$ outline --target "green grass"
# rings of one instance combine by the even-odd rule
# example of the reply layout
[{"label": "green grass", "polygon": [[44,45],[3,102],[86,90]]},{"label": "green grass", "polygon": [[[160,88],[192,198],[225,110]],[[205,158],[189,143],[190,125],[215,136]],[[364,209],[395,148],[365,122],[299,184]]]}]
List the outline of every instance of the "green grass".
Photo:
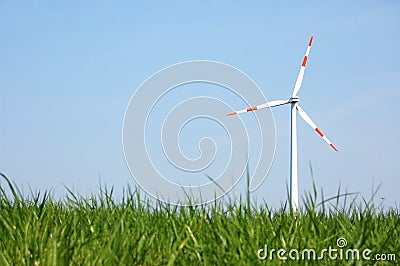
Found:
[{"label": "green grass", "polygon": [[56,201],[46,192],[23,197],[4,175],[7,187],[0,187],[0,265],[257,265],[261,264],[278,265],[288,263],[278,259],[276,253],[272,262],[267,258],[261,261],[257,256],[257,252],[267,244],[269,249],[315,249],[318,257],[320,250],[331,247],[337,249],[336,240],[340,237],[346,238],[348,244],[343,250],[350,248],[362,250],[368,248],[372,250],[371,256],[378,253],[385,254],[395,254],[397,260],[392,262],[341,260],[332,260],[326,255],[324,260],[308,260],[290,261],[289,265],[397,265],[400,258],[400,221],[398,208],[385,211],[375,209],[371,201],[360,204],[344,201],[351,196],[338,194],[334,199],[322,200],[318,203],[316,190],[308,194],[304,200],[303,209],[296,213],[284,206],[276,210],[270,210],[267,205],[246,207],[251,202],[248,195],[244,203],[239,199],[228,204],[219,202],[204,206],[190,207],[180,207],[140,200],[139,191],[127,189],[122,200],[117,203],[113,200],[112,190],[100,189],[99,196],[83,197],[70,192],[64,199]]}]

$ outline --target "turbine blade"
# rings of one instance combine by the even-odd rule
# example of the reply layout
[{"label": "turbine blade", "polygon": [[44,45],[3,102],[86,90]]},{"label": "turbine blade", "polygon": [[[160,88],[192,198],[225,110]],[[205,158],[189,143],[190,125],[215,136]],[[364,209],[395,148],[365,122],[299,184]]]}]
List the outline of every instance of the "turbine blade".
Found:
[{"label": "turbine blade", "polygon": [[249,112],[261,109],[268,108],[281,105],[286,104],[290,102],[289,100],[275,100],[277,101],[273,101],[269,102],[259,105],[245,109],[237,111],[227,114],[227,116],[230,116],[242,113]]},{"label": "turbine blade", "polygon": [[339,151],[337,149],[332,143],[322,132],[317,126],[311,119],[297,103],[296,106],[296,107],[299,113],[300,117],[318,133],[335,151]]},{"label": "turbine blade", "polygon": [[303,79],[307,61],[308,59],[308,57],[312,43],[313,39],[313,35],[310,39],[305,55],[299,72],[295,85],[292,95],[292,97],[296,96],[302,84]]}]

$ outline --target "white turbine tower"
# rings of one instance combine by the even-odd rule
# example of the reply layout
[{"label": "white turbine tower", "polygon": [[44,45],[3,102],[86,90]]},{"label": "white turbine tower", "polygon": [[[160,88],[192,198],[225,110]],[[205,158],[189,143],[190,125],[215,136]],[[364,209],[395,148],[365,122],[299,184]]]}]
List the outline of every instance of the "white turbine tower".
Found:
[{"label": "white turbine tower", "polygon": [[299,206],[298,199],[298,182],[297,159],[297,150],[296,115],[296,110],[297,110],[301,118],[317,132],[335,151],[339,151],[337,149],[303,110],[298,103],[299,102],[299,98],[297,94],[301,86],[308,57],[312,43],[314,37],[311,37],[299,72],[291,98],[287,100],[279,100],[273,101],[256,106],[241,110],[233,112],[227,115],[229,116],[238,114],[281,105],[287,104],[291,103],[291,144],[290,187],[290,196],[291,206],[293,210],[297,210]]}]

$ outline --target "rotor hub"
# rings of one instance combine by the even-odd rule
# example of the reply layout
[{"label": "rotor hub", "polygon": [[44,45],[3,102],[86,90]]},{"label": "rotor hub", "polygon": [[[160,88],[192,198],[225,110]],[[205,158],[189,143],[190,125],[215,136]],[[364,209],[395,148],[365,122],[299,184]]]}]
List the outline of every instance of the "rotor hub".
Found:
[{"label": "rotor hub", "polygon": [[299,97],[298,96],[294,96],[290,98],[290,103],[295,103],[299,101]]}]

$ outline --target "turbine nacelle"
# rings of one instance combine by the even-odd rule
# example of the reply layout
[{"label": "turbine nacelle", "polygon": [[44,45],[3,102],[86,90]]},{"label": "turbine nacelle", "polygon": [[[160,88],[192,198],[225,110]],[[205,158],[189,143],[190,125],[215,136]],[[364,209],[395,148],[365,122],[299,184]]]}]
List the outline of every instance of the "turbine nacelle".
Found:
[{"label": "turbine nacelle", "polygon": [[295,103],[299,102],[299,97],[297,96],[292,96],[289,100],[290,103]]}]

